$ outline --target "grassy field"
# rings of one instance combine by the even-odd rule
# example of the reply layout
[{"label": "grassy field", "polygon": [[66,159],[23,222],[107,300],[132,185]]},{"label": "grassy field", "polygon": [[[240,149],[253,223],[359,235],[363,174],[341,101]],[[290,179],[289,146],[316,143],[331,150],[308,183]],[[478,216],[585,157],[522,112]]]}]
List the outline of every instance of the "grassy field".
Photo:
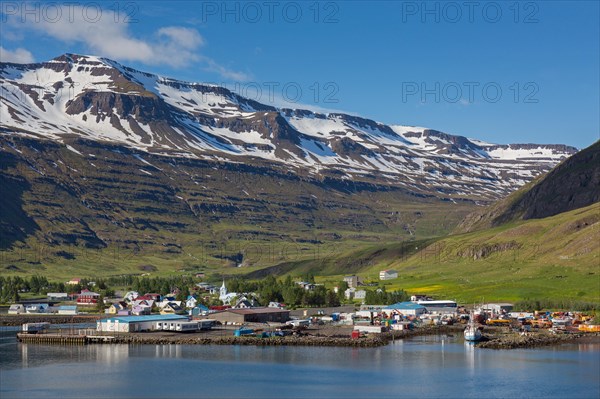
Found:
[{"label": "grassy field", "polygon": [[[454,299],[463,303],[487,301],[515,301],[520,299],[551,298],[568,299],[600,303],[600,203],[595,205],[543,219],[517,222],[492,229],[466,234],[448,236],[427,246],[405,259],[388,259],[377,262],[371,267],[358,273],[368,280],[377,281],[379,270],[391,268],[399,271],[399,279],[385,282],[387,291],[401,288],[413,293],[420,293]],[[327,280],[340,280],[340,276],[329,276]]]},{"label": "grassy field", "polygon": [[[176,165],[163,158],[146,156],[154,166],[151,176],[141,171],[148,164],[109,148],[85,147],[94,157],[93,163],[56,144],[37,148],[33,142],[24,142],[20,147],[28,160],[2,152],[0,183],[15,195],[0,197],[0,271],[2,276],[39,274],[60,282],[76,277],[96,277],[129,274],[158,276],[203,273],[214,282],[230,275],[258,279],[267,275],[300,276],[310,273],[330,286],[339,283],[344,275],[356,273],[376,283],[381,269],[392,268],[400,271],[400,278],[385,283],[388,290],[402,288],[412,293],[425,293],[466,302],[550,297],[599,302],[600,282],[599,230],[600,204],[539,220],[517,221],[472,233],[448,235],[476,206],[473,201],[447,200],[394,188],[364,183],[348,186],[341,180],[325,184],[321,180],[304,178],[261,166],[219,165],[202,161],[182,160]],[[523,194],[518,192],[508,202]]]},{"label": "grassy field", "polygon": [[[394,186],[380,184],[377,180],[353,181],[325,176],[320,178],[291,174],[282,166],[231,164],[189,159],[178,159],[144,154],[144,162],[130,154],[128,149],[82,142],[74,145],[90,157],[83,157],[55,143],[41,144],[34,140],[20,139],[4,147],[19,146],[18,154],[0,148],[0,184],[12,196],[0,196],[0,272],[4,275],[42,274],[55,279],[146,273],[162,275],[177,273],[207,272],[215,275],[244,273],[284,263],[335,258],[340,254],[351,253],[367,246],[446,235],[476,206],[473,200],[455,198],[451,201],[429,194]],[[330,267],[326,273],[339,272],[340,267]]]},{"label": "grassy field", "polygon": [[[298,243],[276,240],[260,242],[233,240],[216,247],[192,246],[194,237],[188,237],[190,244],[183,245],[180,253],[169,253],[161,244],[138,250],[108,248],[101,250],[83,250],[73,259],[56,261],[56,257],[44,258],[44,247],[36,251],[4,252],[4,264],[29,264],[26,274],[39,273],[62,281],[74,277],[148,273],[152,275],[188,274],[203,272],[212,280],[236,276],[258,279],[270,274],[283,277],[289,275],[296,277],[310,273],[316,276],[317,281],[329,286],[338,285],[344,275],[356,273],[368,281],[376,282],[388,290],[403,289],[411,293],[421,293],[466,303],[486,301],[514,301],[522,299],[557,298],[600,303],[600,203],[545,219],[514,222],[492,229],[437,238],[398,241],[387,235],[374,236],[367,243],[355,232],[337,232],[345,239],[315,243]],[[399,279],[382,282],[378,280],[379,271],[387,268],[399,270]],[[242,267],[230,256],[243,253]],[[3,275],[24,274],[22,270],[7,270]]]}]

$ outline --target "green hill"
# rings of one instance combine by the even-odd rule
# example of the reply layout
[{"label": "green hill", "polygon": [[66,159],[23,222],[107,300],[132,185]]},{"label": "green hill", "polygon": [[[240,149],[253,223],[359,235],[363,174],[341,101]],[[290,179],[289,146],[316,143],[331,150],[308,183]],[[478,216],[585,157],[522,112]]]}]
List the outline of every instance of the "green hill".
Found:
[{"label": "green hill", "polygon": [[420,293],[455,299],[463,303],[479,302],[483,299],[510,301],[539,298],[583,301],[600,303],[600,202],[590,206],[539,220],[517,221],[487,230],[449,236],[438,240],[427,240],[368,245],[358,250],[340,252],[324,258],[281,263],[275,266],[245,274],[249,278],[261,278],[269,274],[298,276],[310,273],[319,276],[316,280],[333,285],[339,283],[345,274],[354,273],[360,275],[367,281],[379,283],[379,270],[394,269],[400,273],[398,279],[384,282],[387,290],[404,289],[411,293]]},{"label": "green hill", "polygon": [[481,210],[476,211],[465,218],[461,224],[455,229],[456,234],[498,226],[511,221],[543,218],[590,205],[600,201],[600,141],[597,142],[567,159],[546,174],[525,185],[505,198]]}]

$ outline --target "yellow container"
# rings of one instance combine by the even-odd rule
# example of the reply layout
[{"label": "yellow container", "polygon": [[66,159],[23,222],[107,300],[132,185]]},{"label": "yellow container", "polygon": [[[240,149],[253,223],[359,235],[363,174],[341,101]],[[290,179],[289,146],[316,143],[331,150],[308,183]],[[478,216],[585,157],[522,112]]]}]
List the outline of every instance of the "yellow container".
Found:
[{"label": "yellow container", "polygon": [[580,324],[579,326],[579,330],[581,331],[590,332],[600,332],[600,325],[592,325]]}]

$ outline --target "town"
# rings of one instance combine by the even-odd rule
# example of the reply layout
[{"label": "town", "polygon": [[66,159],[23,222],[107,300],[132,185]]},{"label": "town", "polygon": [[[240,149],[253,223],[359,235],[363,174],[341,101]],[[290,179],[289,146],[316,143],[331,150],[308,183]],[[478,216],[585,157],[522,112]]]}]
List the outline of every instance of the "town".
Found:
[{"label": "town", "polygon": [[[167,293],[128,291],[119,296],[103,282],[98,282],[74,278],[59,285],[68,292],[46,292],[47,301],[14,303],[8,309],[8,316],[21,316],[22,331],[17,338],[24,342],[71,342],[76,334],[76,342],[143,342],[154,343],[159,339],[175,342],[189,342],[192,335],[203,343],[240,343],[236,338],[253,339],[277,338],[278,344],[315,342],[316,338],[336,338],[325,345],[382,345],[392,338],[424,333],[433,334],[443,331],[462,332],[472,325],[476,330],[475,338],[465,335],[467,341],[502,341],[499,345],[506,345],[506,339],[512,339],[512,346],[526,346],[534,342],[539,343],[540,335],[547,343],[557,342],[556,337],[578,337],[587,333],[597,334],[600,330],[597,318],[593,311],[577,309],[515,309],[514,304],[505,302],[460,304],[453,300],[436,298],[417,293],[410,295],[401,290],[388,293],[382,288],[372,289],[374,284],[364,283],[359,275],[345,276],[338,286],[327,289],[321,284],[315,284],[313,276],[307,276],[306,280],[294,281],[288,276],[283,282],[271,277],[259,283],[231,280],[231,286],[243,292],[229,291],[225,280],[218,286],[203,281],[195,282],[185,290],[176,288]],[[95,328],[72,329],[67,333],[53,334],[52,323],[95,323]],[[132,286],[139,288],[156,288],[156,283],[168,288],[162,279],[143,279],[132,281]],[[398,276],[394,270],[381,270],[379,281],[395,280]],[[225,335],[235,339],[223,341]],[[24,287],[36,286],[29,281]],[[42,281],[47,287],[54,288],[49,283]],[[293,302],[285,304],[284,298]]]}]

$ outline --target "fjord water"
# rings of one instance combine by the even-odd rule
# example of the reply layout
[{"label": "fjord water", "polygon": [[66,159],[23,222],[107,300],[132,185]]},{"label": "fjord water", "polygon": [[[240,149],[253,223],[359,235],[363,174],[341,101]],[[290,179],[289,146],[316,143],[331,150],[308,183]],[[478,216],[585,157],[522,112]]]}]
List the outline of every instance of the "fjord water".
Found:
[{"label": "fjord water", "polygon": [[4,335],[0,343],[0,398],[118,398],[193,397],[328,398],[467,397],[517,397],[596,398],[600,396],[600,344],[575,344],[539,349],[500,351],[478,349],[456,337],[441,336],[416,338],[402,341],[380,348],[265,347],[245,346],[155,345],[110,345],[58,346],[16,343],[13,336]]}]

